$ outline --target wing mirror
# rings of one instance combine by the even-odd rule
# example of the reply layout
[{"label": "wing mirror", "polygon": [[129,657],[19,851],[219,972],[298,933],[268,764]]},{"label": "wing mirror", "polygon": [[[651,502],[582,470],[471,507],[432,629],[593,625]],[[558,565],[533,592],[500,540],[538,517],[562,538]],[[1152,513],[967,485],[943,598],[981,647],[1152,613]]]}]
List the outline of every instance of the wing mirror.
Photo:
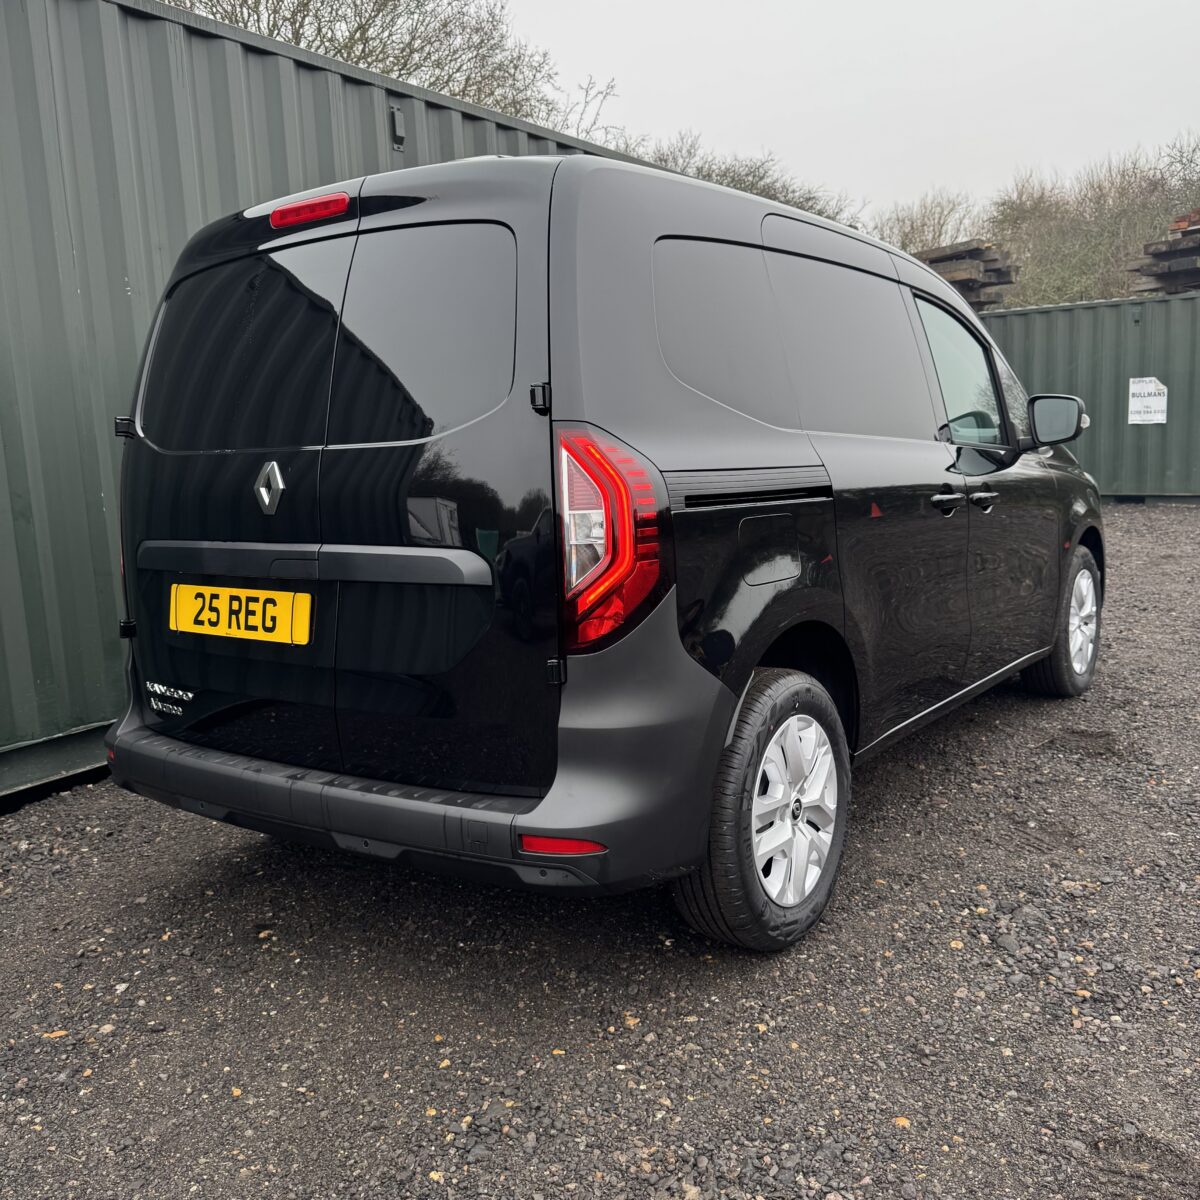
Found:
[{"label": "wing mirror", "polygon": [[1082,399],[1068,395],[1046,394],[1031,397],[1028,402],[1028,411],[1033,443],[1037,446],[1049,446],[1069,442],[1077,438],[1091,423]]}]

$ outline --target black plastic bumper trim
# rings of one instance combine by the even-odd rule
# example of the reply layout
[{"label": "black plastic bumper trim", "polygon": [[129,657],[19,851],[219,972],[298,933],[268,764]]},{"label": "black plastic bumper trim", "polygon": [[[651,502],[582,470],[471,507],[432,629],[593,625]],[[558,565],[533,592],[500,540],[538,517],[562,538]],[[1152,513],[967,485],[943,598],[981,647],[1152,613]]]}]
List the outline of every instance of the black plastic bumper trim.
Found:
[{"label": "black plastic bumper trim", "polygon": [[296,767],[191,745],[144,729],[123,730],[108,738],[114,752],[110,767],[116,783],[160,802],[220,821],[304,841],[318,841],[389,860],[412,855],[434,856],[424,865],[443,866],[441,856],[508,869],[514,881],[545,886],[596,887],[584,863],[549,863],[518,853],[512,827],[515,817],[529,813],[539,802],[532,798],[468,793],[404,786]]}]

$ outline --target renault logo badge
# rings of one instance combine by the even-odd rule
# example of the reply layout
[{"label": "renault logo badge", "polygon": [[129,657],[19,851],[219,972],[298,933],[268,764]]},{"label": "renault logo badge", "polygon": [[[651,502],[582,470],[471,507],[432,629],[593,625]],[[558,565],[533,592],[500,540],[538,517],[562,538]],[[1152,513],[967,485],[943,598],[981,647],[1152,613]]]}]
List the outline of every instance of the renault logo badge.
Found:
[{"label": "renault logo badge", "polygon": [[275,513],[286,485],[277,462],[268,460],[261,469],[254,484],[254,491],[260,507],[265,515],[271,515]]}]

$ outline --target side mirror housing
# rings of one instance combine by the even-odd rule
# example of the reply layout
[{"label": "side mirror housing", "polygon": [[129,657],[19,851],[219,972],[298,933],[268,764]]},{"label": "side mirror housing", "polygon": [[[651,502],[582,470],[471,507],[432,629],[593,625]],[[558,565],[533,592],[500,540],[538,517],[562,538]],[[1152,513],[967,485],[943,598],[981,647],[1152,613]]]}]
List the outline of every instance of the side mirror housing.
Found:
[{"label": "side mirror housing", "polygon": [[1028,402],[1028,411],[1033,443],[1037,446],[1050,446],[1069,442],[1077,438],[1090,423],[1083,400],[1073,396],[1054,394],[1032,396]]}]

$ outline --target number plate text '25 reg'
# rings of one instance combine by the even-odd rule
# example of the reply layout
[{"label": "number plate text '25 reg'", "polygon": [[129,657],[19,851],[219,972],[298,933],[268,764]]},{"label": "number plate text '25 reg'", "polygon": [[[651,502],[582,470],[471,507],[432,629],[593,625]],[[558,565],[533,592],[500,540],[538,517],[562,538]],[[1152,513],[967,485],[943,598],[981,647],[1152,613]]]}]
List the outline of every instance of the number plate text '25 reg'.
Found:
[{"label": "number plate text '25 reg'", "polygon": [[312,597],[309,593],[249,590],[237,588],[209,587],[192,584],[171,584],[169,628],[178,632],[246,639],[296,645],[308,644],[311,632]]}]

